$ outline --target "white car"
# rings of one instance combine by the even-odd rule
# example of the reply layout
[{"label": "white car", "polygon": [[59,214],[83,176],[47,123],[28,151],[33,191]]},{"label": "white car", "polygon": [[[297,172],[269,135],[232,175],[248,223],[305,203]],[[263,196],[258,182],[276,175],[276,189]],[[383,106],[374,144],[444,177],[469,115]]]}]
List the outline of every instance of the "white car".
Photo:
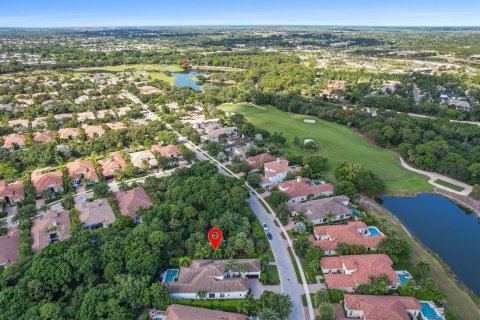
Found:
[{"label": "white car", "polygon": [[269,230],[269,228],[265,222],[263,225],[264,230],[267,231]]}]

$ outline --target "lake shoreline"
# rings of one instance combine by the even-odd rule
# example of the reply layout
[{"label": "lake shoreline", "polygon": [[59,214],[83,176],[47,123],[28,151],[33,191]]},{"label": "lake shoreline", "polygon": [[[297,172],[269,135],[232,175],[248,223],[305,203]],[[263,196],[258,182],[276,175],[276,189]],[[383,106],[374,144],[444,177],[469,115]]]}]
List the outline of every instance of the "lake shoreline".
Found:
[{"label": "lake shoreline", "polygon": [[[480,320],[480,299],[468,288],[442,259],[421,241],[413,235],[399,219],[390,211],[375,201],[368,198],[362,197],[361,202],[367,207],[368,211],[375,217],[383,220],[401,236],[409,240],[412,245],[412,254],[411,261],[415,263],[422,261],[428,262],[431,266],[432,272],[432,278],[436,281],[443,292],[445,292],[448,298],[450,308],[455,312],[459,319]],[[445,282],[445,278],[449,280]],[[461,317],[462,315],[467,317]]]}]

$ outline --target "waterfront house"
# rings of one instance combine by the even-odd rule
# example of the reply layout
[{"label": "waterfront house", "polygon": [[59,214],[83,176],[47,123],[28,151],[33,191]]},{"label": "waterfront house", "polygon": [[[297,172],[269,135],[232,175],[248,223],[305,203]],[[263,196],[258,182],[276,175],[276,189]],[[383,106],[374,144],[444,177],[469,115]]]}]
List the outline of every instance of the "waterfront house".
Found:
[{"label": "waterfront house", "polygon": [[298,214],[303,213],[306,219],[310,220],[315,224],[319,224],[327,222],[326,217],[328,213],[333,213],[336,217],[331,221],[339,221],[348,219],[352,216],[352,212],[348,206],[349,204],[349,197],[343,196],[337,196],[319,199],[311,200],[304,202],[292,202],[287,205],[294,216]]},{"label": "waterfront house", "polygon": [[343,305],[345,312],[346,318],[355,318],[373,320],[382,320],[386,319],[393,320],[403,320],[418,319],[421,309],[421,305],[418,300],[412,297],[402,296],[391,296],[365,295],[345,294]]},{"label": "waterfront house", "polygon": [[[328,183],[320,184],[314,184],[310,179],[306,178],[297,177],[297,178],[281,183],[277,183],[269,186],[271,189],[276,188],[288,195],[288,203],[296,203],[308,200],[310,198],[321,196],[325,196],[332,195],[334,190],[333,185]],[[272,163],[267,163],[268,166]]]}]

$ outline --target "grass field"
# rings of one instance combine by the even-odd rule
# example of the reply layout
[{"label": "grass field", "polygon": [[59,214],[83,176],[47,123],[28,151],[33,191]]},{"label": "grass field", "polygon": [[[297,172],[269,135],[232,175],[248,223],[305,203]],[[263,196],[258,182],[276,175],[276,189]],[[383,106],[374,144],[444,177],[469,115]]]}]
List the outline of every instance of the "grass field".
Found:
[{"label": "grass field", "polygon": [[232,105],[228,104],[218,107],[225,112],[241,113],[254,125],[272,132],[277,131],[282,132],[287,139],[284,148],[286,152],[299,153],[303,151],[294,147],[292,143],[295,136],[299,137],[302,141],[307,138],[315,140],[320,147],[318,153],[327,156],[329,161],[328,169],[331,177],[333,177],[333,171],[341,162],[348,161],[364,164],[366,168],[370,169],[382,177],[387,186],[387,195],[403,195],[415,193],[432,191],[432,186],[428,184],[427,178],[407,170],[401,166],[397,156],[393,153],[373,145],[342,125],[317,119],[315,124],[308,124],[303,122],[304,119],[314,117],[286,113],[269,106],[263,106],[259,107],[246,104]]},{"label": "grass field", "polygon": [[172,72],[179,72],[184,71],[179,66],[175,65],[162,65],[140,64],[134,64],[130,65],[107,66],[101,67],[81,68],[77,69],[77,72],[93,71],[102,72],[118,72],[134,70],[137,72],[146,71],[147,75],[151,76],[155,80],[162,80],[171,84],[172,85],[174,84],[175,78],[164,74],[165,71]]},{"label": "grass field", "polygon": [[433,181],[438,184],[446,187],[459,192],[463,191],[464,189],[463,187],[456,185],[440,179],[436,179],[438,180]]}]

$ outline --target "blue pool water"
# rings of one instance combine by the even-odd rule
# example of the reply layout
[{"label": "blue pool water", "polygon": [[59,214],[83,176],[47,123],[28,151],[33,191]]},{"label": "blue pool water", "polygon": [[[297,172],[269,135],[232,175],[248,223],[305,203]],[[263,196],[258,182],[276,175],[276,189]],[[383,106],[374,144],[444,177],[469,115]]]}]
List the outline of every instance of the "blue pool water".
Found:
[{"label": "blue pool water", "polygon": [[201,91],[201,87],[194,81],[190,79],[198,75],[204,75],[204,73],[202,73],[195,71],[191,71],[187,73],[171,73],[171,75],[175,77],[174,85],[177,86],[189,87],[197,91]]},{"label": "blue pool water", "polygon": [[437,315],[434,309],[431,308],[429,304],[425,302],[421,302],[421,307],[422,307],[421,311],[424,316],[430,320],[430,319],[437,320],[442,320],[442,318],[438,316]]},{"label": "blue pool water", "polygon": [[370,236],[375,236],[380,234],[378,230],[375,228],[369,227],[368,229],[370,233]]},{"label": "blue pool water", "polygon": [[398,274],[396,275],[400,278],[400,282],[402,286],[406,283],[411,279],[411,276],[408,274]]},{"label": "blue pool water", "polygon": [[451,268],[461,281],[469,287],[476,295],[480,297],[480,272],[477,271],[480,264],[480,224],[476,214],[462,208],[447,198],[436,194],[422,194],[415,197],[382,197],[384,207],[399,219],[409,232],[442,258]]},{"label": "blue pool water", "polygon": [[172,282],[178,277],[178,273],[179,273],[178,269],[168,269],[166,272],[165,282]]}]

